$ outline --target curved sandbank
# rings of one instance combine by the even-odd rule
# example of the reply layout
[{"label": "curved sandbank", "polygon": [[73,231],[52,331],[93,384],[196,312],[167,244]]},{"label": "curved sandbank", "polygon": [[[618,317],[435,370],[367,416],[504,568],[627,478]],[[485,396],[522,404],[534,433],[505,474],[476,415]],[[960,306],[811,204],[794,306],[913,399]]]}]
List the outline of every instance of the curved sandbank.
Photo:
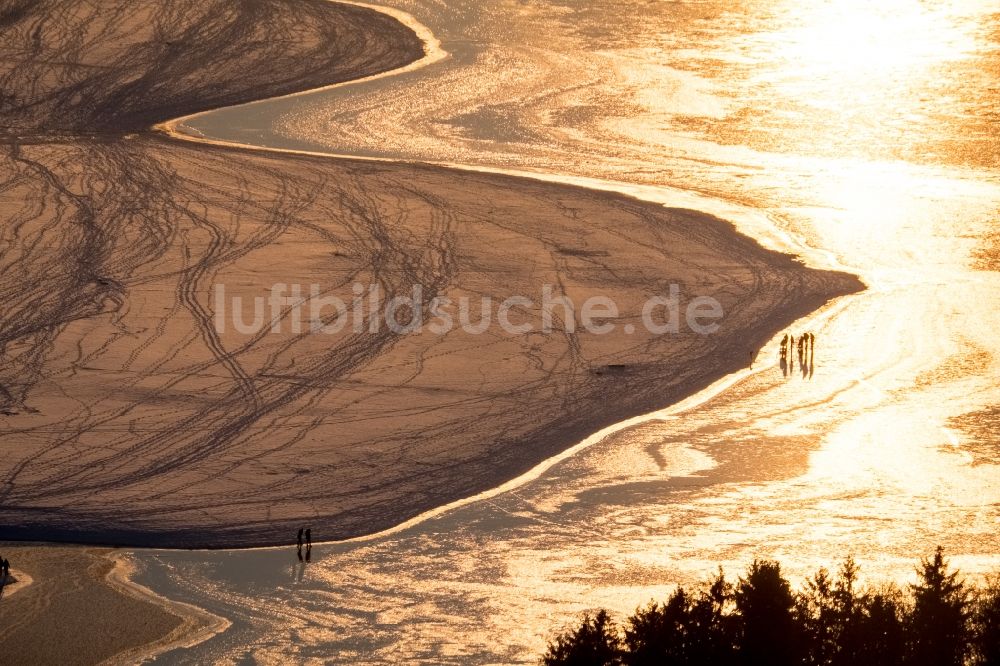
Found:
[{"label": "curved sandbank", "polygon": [[[4,256],[0,286],[17,306],[0,315],[2,435],[10,454],[0,466],[0,495],[8,522],[2,537],[169,547],[238,547],[289,543],[303,523],[324,541],[371,533],[508,480],[609,425],[677,401],[741,367],[773,333],[839,295],[862,288],[853,275],[808,269],[790,256],[767,250],[720,218],[570,186],[429,166],[279,154],[177,142],[142,129],[165,118],[264,96],[296,92],[405,65],[422,56],[419,40],[409,29],[371,10],[322,2],[242,4],[161,0],[138,9],[123,1],[106,0],[89,14],[52,3],[28,4],[14,17],[3,80],[25,100],[22,108],[47,109],[50,116],[13,113],[4,133],[4,196],[21,207],[4,216],[15,250]],[[421,284],[426,305],[436,295],[458,298],[527,296],[537,303],[518,312],[520,321],[538,325],[541,284],[550,284],[577,304],[598,293],[619,304],[618,330],[606,336],[566,330],[550,334],[466,333],[396,335],[388,331],[315,335],[294,331],[287,311],[280,333],[220,331],[213,315],[213,286],[251,302],[275,283],[313,285],[350,303],[353,284],[378,285],[386,300]],[[621,326],[639,323],[643,302],[678,284],[686,296],[716,297],[726,312],[716,335],[623,333]],[[83,47],[68,38],[83,23],[102,38]],[[161,16],[155,42],[143,31],[152,13]],[[99,136],[79,134],[92,126],[115,128]],[[52,62],[78,63],[53,73]]]},{"label": "curved sandbank", "polygon": [[25,544],[3,544],[5,557],[17,563],[16,572],[19,582],[0,597],[0,649],[5,663],[93,664],[109,660],[113,663],[136,663],[143,658],[167,649],[192,644],[225,628],[226,621],[184,604],[168,602],[142,587],[126,581],[127,567],[120,554],[100,548]]}]

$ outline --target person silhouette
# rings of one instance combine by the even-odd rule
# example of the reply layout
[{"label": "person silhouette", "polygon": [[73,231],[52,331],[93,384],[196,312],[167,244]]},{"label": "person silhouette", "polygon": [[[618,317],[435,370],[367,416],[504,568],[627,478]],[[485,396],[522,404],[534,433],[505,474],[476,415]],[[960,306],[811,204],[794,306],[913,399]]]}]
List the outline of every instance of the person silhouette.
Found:
[{"label": "person silhouette", "polygon": [[304,529],[300,528],[298,531],[297,538],[297,544],[300,549],[302,548],[303,542]]},{"label": "person silhouette", "polygon": [[305,531],[305,540],[308,547],[311,547],[311,528],[307,528]]}]

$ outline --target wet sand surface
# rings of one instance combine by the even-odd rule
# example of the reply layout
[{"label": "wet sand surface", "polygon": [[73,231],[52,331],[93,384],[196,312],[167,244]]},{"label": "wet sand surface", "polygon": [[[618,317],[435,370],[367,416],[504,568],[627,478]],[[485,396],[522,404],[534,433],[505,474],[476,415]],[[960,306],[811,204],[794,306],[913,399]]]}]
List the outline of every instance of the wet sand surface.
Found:
[{"label": "wet sand surface", "polygon": [[111,550],[96,548],[19,545],[3,543],[3,555],[33,580],[29,586],[12,594],[5,592],[0,601],[0,662],[8,664],[88,664],[97,663],[122,653],[139,650],[146,645],[173,633],[186,624],[186,620],[158,605],[129,593],[106,581],[115,566]]},{"label": "wet sand surface", "polygon": [[[510,478],[609,423],[668,404],[747,364],[750,353],[781,327],[861,283],[846,274],[811,270],[736,233],[728,223],[709,216],[572,187],[430,167],[268,154],[180,143],[139,130],[150,123],[215,105],[317,86],[406,64],[420,55],[412,31],[371,10],[320,3],[189,3],[164,1],[141,6],[110,2],[71,9],[55,4],[17,4],[3,16],[14,39],[6,41],[2,79],[12,122],[5,123],[0,192],[5,243],[0,290],[9,304],[0,321],[2,406],[0,500],[5,508],[4,537],[170,546],[243,546],[288,542],[304,521],[324,540],[371,532]],[[538,286],[548,283],[578,303],[596,293],[611,297],[637,332],[598,336],[566,329],[550,335],[499,332],[397,335],[386,330],[316,334],[294,330],[292,308],[281,311],[281,332],[220,332],[213,315],[213,285],[250,303],[276,283],[311,285],[351,302],[351,284],[377,285],[386,301],[421,284],[425,306],[436,295],[504,298],[522,294],[537,301],[517,316],[539,328]],[[686,297],[717,297],[726,311],[718,334],[651,336],[638,325],[642,302],[677,283]]]}]

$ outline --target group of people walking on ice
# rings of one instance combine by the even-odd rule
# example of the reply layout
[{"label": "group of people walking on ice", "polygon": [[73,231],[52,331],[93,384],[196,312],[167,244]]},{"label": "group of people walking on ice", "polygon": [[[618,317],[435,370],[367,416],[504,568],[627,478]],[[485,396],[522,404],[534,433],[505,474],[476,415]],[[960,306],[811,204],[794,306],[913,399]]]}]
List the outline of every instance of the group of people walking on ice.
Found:
[{"label": "group of people walking on ice", "polygon": [[796,338],[793,334],[786,334],[782,337],[780,348],[780,363],[783,373],[787,376],[791,374],[793,367],[793,357],[797,354],[798,365],[804,377],[811,378],[814,370],[815,335],[809,331]]}]

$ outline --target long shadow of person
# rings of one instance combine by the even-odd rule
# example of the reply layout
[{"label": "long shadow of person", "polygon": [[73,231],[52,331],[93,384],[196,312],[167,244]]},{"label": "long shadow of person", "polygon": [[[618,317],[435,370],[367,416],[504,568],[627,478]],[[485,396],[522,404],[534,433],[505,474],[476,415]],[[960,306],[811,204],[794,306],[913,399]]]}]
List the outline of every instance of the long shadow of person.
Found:
[{"label": "long shadow of person", "polygon": [[810,334],[809,343],[809,376],[810,380],[813,376],[815,363],[814,365],[815,340],[815,334]]}]

